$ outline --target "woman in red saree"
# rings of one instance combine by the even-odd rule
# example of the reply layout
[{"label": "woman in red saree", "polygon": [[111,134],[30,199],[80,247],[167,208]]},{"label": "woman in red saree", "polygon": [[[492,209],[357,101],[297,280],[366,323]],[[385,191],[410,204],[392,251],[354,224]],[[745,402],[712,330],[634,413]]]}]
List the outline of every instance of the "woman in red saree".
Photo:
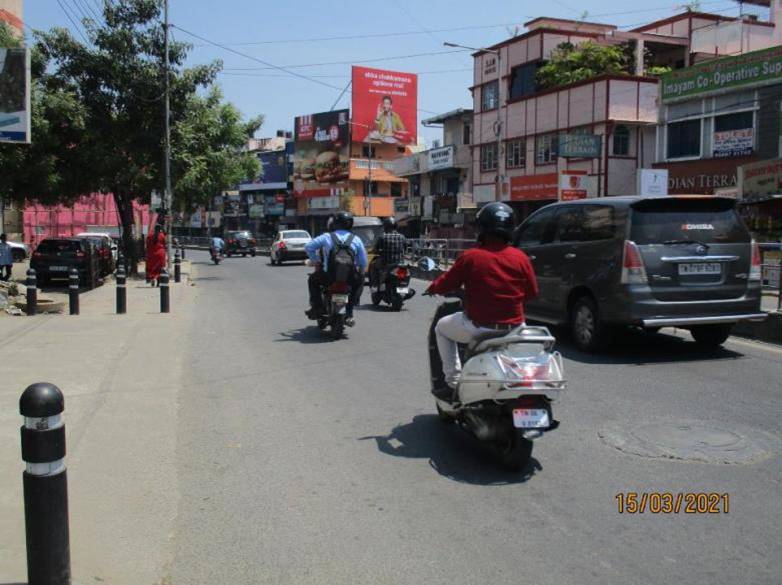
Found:
[{"label": "woman in red saree", "polygon": [[166,238],[161,225],[156,225],[153,233],[148,236],[146,246],[146,278],[147,282],[151,282],[152,286],[156,285],[159,278],[160,274],[166,263]]}]

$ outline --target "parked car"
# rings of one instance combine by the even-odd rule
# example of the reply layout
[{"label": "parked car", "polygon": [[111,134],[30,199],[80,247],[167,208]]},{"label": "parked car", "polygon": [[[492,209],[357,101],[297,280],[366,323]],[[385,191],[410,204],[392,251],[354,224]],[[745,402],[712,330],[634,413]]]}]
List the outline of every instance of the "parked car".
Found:
[{"label": "parked car", "polygon": [[94,251],[94,245],[86,238],[48,238],[41,241],[32,255],[30,267],[35,270],[39,285],[44,285],[53,280],[68,280],[71,268],[77,268],[79,275],[80,284],[92,289],[98,284],[100,277],[99,255]]},{"label": "parked car", "polygon": [[234,254],[240,254],[245,257],[249,254],[254,257],[258,251],[256,249],[257,241],[251,231],[244,230],[226,232],[224,239],[226,244],[225,253],[229,258]]},{"label": "parked car", "polygon": [[30,248],[26,244],[17,242],[7,241],[6,243],[11,247],[11,251],[14,262],[22,262],[30,256]]},{"label": "parked car", "polygon": [[270,258],[272,265],[280,265],[286,261],[295,260],[302,261],[307,259],[307,254],[305,250],[305,245],[311,241],[311,236],[307,231],[301,230],[285,230],[279,232],[271,245],[270,252]]},{"label": "parked car", "polygon": [[107,239],[111,250],[113,259],[116,262],[118,256],[119,246],[119,237],[113,236],[106,232],[84,232],[76,235],[79,237],[91,237],[100,236]]},{"label": "parked car", "polygon": [[93,244],[99,259],[100,274],[103,277],[113,273],[115,268],[115,251],[116,247],[113,243],[112,239],[108,234],[90,233],[79,233],[76,237],[87,240]]},{"label": "parked car", "polygon": [[703,196],[631,197],[627,196],[554,203],[538,210],[518,228],[515,244],[528,254],[535,268],[540,289],[539,297],[528,302],[526,308],[529,319],[555,324],[569,324],[577,347],[590,351],[600,350],[609,342],[612,326],[637,326],[652,332],[669,325],[688,329],[698,344],[714,347],[721,345],[730,334],[732,326],[739,321],[761,320],[760,253],[737,213],[734,199]]}]

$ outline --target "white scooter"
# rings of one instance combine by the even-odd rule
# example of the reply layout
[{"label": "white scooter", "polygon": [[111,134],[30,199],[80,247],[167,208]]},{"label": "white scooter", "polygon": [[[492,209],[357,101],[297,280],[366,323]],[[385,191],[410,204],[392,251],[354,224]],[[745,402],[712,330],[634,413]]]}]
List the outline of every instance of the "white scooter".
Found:
[{"label": "white scooter", "polygon": [[[436,398],[437,413],[443,422],[454,423],[491,447],[504,467],[514,471],[523,470],[532,455],[533,440],[558,427],[559,422],[553,419],[552,403],[566,387],[562,358],[559,352],[552,350],[556,340],[545,327],[521,326],[512,330],[493,332],[481,336],[462,349],[463,365],[461,379],[451,401]],[[461,300],[444,302],[439,306],[429,332],[429,349],[432,389],[441,388],[445,385],[434,329],[436,324],[442,317],[462,310]]]}]

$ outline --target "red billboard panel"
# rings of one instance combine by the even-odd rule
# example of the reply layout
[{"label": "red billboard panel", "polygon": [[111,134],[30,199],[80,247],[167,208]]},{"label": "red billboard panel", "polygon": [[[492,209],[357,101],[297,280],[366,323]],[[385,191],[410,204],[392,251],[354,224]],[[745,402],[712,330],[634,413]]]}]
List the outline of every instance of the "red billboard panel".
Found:
[{"label": "red billboard panel", "polygon": [[548,200],[557,199],[558,193],[558,177],[557,173],[546,173],[542,174],[511,177],[510,183],[511,197],[511,201]]},{"label": "red billboard panel", "polygon": [[352,66],[352,77],[353,137],[359,142],[381,142],[404,145],[417,143],[417,74],[411,74],[356,66]]}]

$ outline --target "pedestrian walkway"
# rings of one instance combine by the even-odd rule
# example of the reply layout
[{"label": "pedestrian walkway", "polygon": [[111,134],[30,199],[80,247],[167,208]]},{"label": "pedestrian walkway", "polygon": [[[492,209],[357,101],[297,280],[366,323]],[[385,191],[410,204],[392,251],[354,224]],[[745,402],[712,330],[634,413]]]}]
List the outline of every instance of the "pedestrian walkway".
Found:
[{"label": "pedestrian walkway", "polygon": [[193,286],[190,263],[184,263],[182,284],[171,283],[171,313],[160,314],[159,289],[148,286],[143,279],[127,280],[127,315],[115,315],[115,287],[113,281],[81,295],[81,315],[55,314],[16,317],[0,316],[0,467],[0,555],[0,583],[26,583],[25,544],[19,428],[22,423],[18,405],[19,396],[30,383],[45,381],[58,385],[64,393],[71,528],[71,548],[74,583],[159,583],[168,559],[165,555],[176,509],[175,438],[178,399],[183,369],[181,348],[193,317],[193,302],[199,287]]}]

